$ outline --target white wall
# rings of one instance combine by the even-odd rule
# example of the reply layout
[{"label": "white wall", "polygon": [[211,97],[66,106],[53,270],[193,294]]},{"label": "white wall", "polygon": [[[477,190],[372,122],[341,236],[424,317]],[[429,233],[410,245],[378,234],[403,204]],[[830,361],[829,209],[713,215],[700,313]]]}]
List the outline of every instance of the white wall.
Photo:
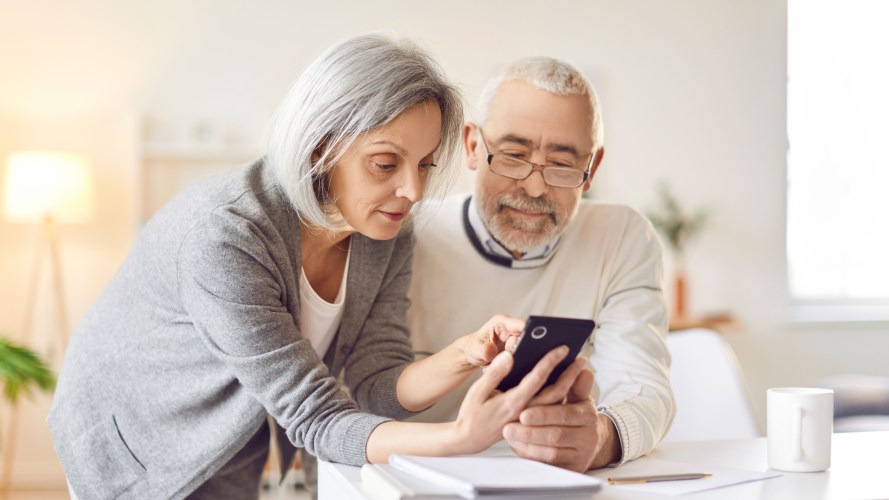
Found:
[{"label": "white wall", "polygon": [[[3,0],[0,13],[0,159],[16,150],[39,147],[79,149],[91,157],[98,176],[99,217],[90,225],[62,227],[65,276],[72,323],[80,319],[125,256],[135,236],[136,156],[141,118],[189,127],[208,120],[257,148],[273,110],[302,68],[330,43],[358,32],[383,29],[421,40],[473,102],[485,79],[499,66],[521,56],[543,54],[572,60],[595,80],[601,95],[606,119],[607,153],[593,191],[598,198],[624,202],[643,210],[653,205],[656,182],[664,178],[689,206],[707,205],[714,212],[711,226],[690,249],[691,307],[698,311],[731,309],[746,322],[746,332],[730,337],[742,361],[761,416],[765,387],[808,383],[829,372],[889,373],[880,354],[889,351],[889,328],[884,324],[793,326],[786,324],[785,262],[784,258],[786,3],[778,0],[735,0],[455,1],[436,4],[391,0],[368,2],[325,1],[302,5],[286,0],[247,2],[199,0],[150,2]],[[24,295],[37,231],[0,220],[0,330],[19,330],[24,316]],[[48,397],[26,405],[27,421],[20,438],[15,471],[18,483],[61,481],[42,416],[48,407]],[[52,343],[50,324],[43,324],[32,342],[44,349]],[[460,184],[464,190],[471,184],[467,175]]]}]

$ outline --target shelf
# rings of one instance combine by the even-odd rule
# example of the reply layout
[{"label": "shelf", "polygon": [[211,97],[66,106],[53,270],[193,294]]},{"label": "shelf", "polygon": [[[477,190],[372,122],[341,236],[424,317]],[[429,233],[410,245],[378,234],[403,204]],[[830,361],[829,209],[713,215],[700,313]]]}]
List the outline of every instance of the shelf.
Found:
[{"label": "shelf", "polygon": [[258,148],[254,149],[243,146],[212,143],[190,142],[153,142],[149,141],[142,144],[139,150],[139,189],[138,224],[142,224],[179,192],[194,184],[212,176],[250,163],[262,155]]},{"label": "shelf", "polygon": [[256,159],[261,155],[258,151],[245,148],[237,148],[229,146],[217,145],[161,144],[145,144],[142,149],[142,160],[202,161],[220,161],[249,160]]}]

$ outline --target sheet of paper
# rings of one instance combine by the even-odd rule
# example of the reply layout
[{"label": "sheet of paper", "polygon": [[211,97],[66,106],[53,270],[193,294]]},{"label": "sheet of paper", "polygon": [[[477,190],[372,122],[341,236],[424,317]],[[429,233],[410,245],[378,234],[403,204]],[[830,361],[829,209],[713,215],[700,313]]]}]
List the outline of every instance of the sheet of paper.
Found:
[{"label": "sheet of paper", "polygon": [[[602,480],[606,488],[613,488],[623,490],[676,496],[719,488],[754,481],[777,477],[782,474],[771,471],[755,471],[736,469],[704,466],[686,463],[644,458],[626,464],[617,468],[598,469],[587,474]],[[619,485],[609,485],[607,481],[608,477],[647,476],[653,475],[676,474],[681,473],[711,473],[712,477],[692,480],[670,481],[639,484]]]}]

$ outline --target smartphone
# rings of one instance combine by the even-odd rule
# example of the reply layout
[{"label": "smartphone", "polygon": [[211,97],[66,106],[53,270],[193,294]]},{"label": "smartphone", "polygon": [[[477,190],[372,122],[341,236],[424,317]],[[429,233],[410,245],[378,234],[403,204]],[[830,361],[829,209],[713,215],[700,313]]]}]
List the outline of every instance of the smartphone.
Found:
[{"label": "smartphone", "polygon": [[595,328],[595,321],[588,319],[580,319],[545,316],[530,316],[513,352],[514,362],[511,372],[498,384],[498,390],[503,391],[509,390],[519,384],[526,374],[528,374],[545,354],[558,346],[565,345],[569,347],[569,354],[554,368],[543,388],[555,382],[564,371],[577,357]]}]

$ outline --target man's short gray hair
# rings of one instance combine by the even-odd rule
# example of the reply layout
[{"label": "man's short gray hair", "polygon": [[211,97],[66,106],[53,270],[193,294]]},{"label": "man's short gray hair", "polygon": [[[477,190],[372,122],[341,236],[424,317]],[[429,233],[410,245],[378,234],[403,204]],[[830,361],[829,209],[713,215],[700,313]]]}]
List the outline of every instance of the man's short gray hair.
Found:
[{"label": "man's short gray hair", "polygon": [[504,83],[510,81],[522,81],[542,90],[558,95],[577,95],[589,97],[592,113],[592,128],[594,149],[602,147],[604,143],[604,133],[598,96],[594,87],[587,77],[574,66],[564,61],[548,57],[529,57],[514,62],[508,66],[488,81],[481,94],[476,111],[476,120],[479,125],[484,126],[493,101],[500,86]]},{"label": "man's short gray hair", "polygon": [[433,59],[414,43],[406,40],[395,40],[381,34],[367,34],[351,38],[334,45],[313,62],[300,76],[279,108],[273,121],[268,141],[267,161],[274,167],[279,182],[299,216],[306,223],[328,229],[339,229],[345,226],[331,207],[333,199],[328,190],[328,172],[358,136],[386,124],[411,107],[430,100],[439,103],[442,119],[442,142],[435,160],[440,166],[432,171],[423,196],[435,197],[444,193],[457,175],[456,168],[449,167],[459,148],[463,114],[461,97],[456,87],[449,82]]}]

